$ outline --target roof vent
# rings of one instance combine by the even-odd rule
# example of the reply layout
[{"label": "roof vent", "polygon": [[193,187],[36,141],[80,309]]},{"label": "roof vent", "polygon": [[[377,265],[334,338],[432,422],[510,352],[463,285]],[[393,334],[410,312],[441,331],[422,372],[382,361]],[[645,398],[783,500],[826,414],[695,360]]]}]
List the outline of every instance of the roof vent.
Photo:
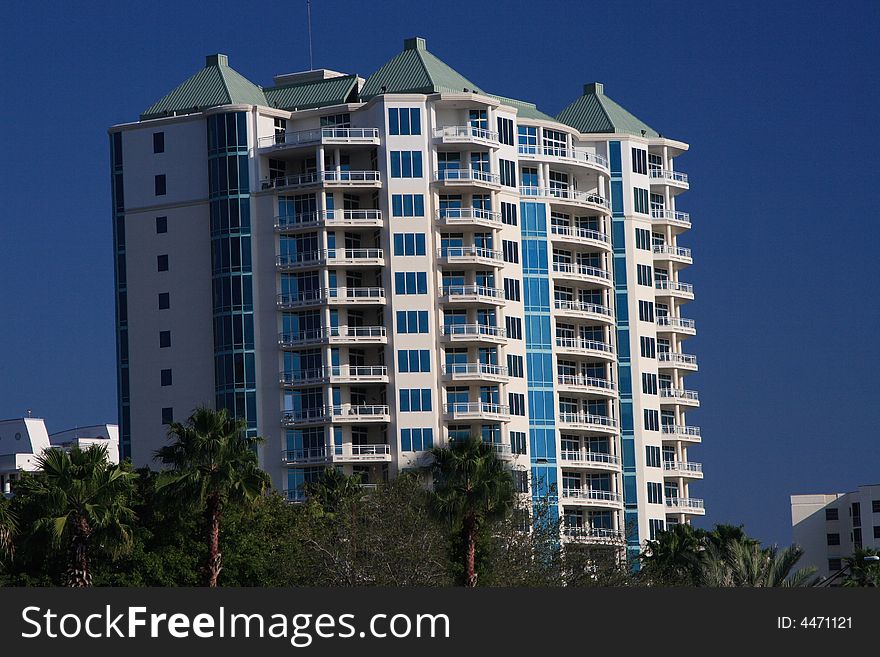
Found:
[{"label": "roof vent", "polygon": [[404,50],[426,50],[426,39],[419,37],[412,37],[404,40]]},{"label": "roof vent", "polygon": [[600,95],[604,95],[604,86],[601,82],[586,83],[583,88],[584,92],[584,95],[593,94]]},{"label": "roof vent", "polygon": [[206,61],[205,66],[206,68],[217,65],[222,66],[228,66],[228,56],[224,54],[218,54],[220,53],[206,56]]}]

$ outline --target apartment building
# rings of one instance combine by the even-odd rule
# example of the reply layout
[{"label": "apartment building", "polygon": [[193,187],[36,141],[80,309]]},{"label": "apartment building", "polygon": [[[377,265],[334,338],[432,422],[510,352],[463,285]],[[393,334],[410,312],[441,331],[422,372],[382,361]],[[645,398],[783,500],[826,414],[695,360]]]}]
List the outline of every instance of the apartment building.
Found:
[{"label": "apartment building", "polygon": [[531,103],[490,93],[435,57],[421,38],[406,39],[404,49],[367,78],[323,69],[277,76],[271,86],[259,87],[232,69],[225,55],[208,56],[204,67],[148,108],[137,121],[110,127],[122,451],[138,465],[149,464],[173,420],[184,420],[198,404],[228,408],[266,439],[259,456],[275,485],[293,501],[303,498],[302,486],[329,466],[359,474],[367,487],[427,462],[426,450],[463,436],[481,435],[513,469],[520,492],[549,499],[571,539],[637,547],[663,527],[704,514],[703,501],[691,496],[689,486],[703,474],[688,452],[702,437],[686,415],[700,403],[684,378],[697,369],[696,358],[681,349],[696,328],[682,312],[694,291],[682,274],[692,260],[690,249],[679,243],[691,220],[676,204],[689,179],[674,166],[688,144],[662,136],[605,95],[602,84],[592,83],[554,118]]},{"label": "apartment building", "polygon": [[815,494],[799,494],[790,496],[793,537],[794,542],[805,550],[798,567],[815,566],[822,577],[828,577],[843,569],[845,565],[844,559],[852,557],[856,549],[869,549],[880,550],[880,484],[859,486],[856,491],[845,493]]}]

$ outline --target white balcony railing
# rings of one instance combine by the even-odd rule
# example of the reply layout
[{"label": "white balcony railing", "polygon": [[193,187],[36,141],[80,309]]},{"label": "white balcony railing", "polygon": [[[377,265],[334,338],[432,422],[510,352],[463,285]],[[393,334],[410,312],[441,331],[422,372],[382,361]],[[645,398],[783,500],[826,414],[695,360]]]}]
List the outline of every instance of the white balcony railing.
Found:
[{"label": "white balcony railing", "polygon": [[666,499],[666,506],[670,508],[691,510],[700,511],[704,511],[705,508],[703,499],[691,498],[671,497]]},{"label": "white balcony railing", "polygon": [[494,142],[498,142],[498,133],[487,129],[469,125],[462,126],[446,126],[434,129],[434,137],[446,139],[467,141],[472,139],[476,139]]},{"label": "white balcony railing", "polygon": [[444,336],[465,338],[476,337],[487,337],[503,339],[507,338],[506,328],[481,324],[448,324],[440,327],[440,334]]},{"label": "white balcony railing", "polygon": [[697,391],[692,390],[668,388],[660,388],[659,395],[661,399],[671,399],[689,402],[699,402],[699,395]]},{"label": "white balcony railing", "polygon": [[495,261],[502,261],[502,252],[497,250],[476,246],[449,246],[438,249],[438,257],[450,260],[465,260],[475,258],[480,258]]},{"label": "white balcony railing", "polygon": [[700,427],[683,425],[662,425],[661,430],[664,435],[671,435],[687,437],[699,440],[701,437],[701,431]]},{"label": "white balcony railing", "polygon": [[658,290],[665,290],[687,294],[693,294],[693,285],[691,284],[667,279],[655,281],[655,288]]},{"label": "white balcony railing", "polygon": [[611,380],[595,377],[590,377],[577,374],[557,374],[557,382],[561,385],[597,389],[610,392],[616,391],[616,384]]},{"label": "white balcony railing", "polygon": [[684,173],[677,171],[662,169],[650,169],[650,178],[653,180],[662,180],[687,185],[688,183],[688,175]]},{"label": "white balcony railing", "polygon": [[469,285],[444,285],[441,289],[441,295],[450,298],[450,300],[463,297],[476,297],[497,300],[504,300],[504,290],[476,284]]},{"label": "white balcony railing", "polygon": [[543,197],[590,204],[604,208],[602,209],[610,210],[610,204],[608,200],[600,195],[567,188],[547,188],[535,186],[520,186],[520,196],[526,196]]},{"label": "white balcony railing", "polygon": [[610,307],[583,301],[575,300],[556,299],[554,303],[556,309],[587,313],[604,316],[610,318],[612,314]]},{"label": "white balcony railing", "polygon": [[621,461],[620,457],[608,453],[585,450],[561,450],[561,460],[566,461],[579,462],[599,464],[613,466],[621,466]]},{"label": "white balcony railing", "polygon": [[593,266],[576,263],[553,261],[553,271],[559,273],[570,274],[607,281],[611,280],[609,272],[600,268]]},{"label": "white balcony railing", "polygon": [[703,467],[701,463],[693,462],[671,461],[664,461],[663,468],[664,466],[664,471],[679,472],[694,474],[703,474]]},{"label": "white balcony railing", "polygon": [[301,213],[292,215],[280,215],[275,217],[275,228],[279,230],[314,227],[323,224],[355,227],[359,225],[372,227],[382,223],[382,214],[380,209],[345,209],[343,210],[327,210]]},{"label": "white balcony railing", "polygon": [[692,319],[683,318],[666,315],[658,315],[656,318],[657,325],[667,327],[688,330],[695,330],[695,321]]},{"label": "white balcony railing", "polygon": [[381,340],[386,337],[386,328],[382,326],[340,326],[336,327],[324,327],[296,332],[283,332],[279,334],[279,345],[284,346],[322,342],[326,341],[331,338],[349,339],[357,341]]},{"label": "white balcony railing", "polygon": [[479,208],[443,208],[436,211],[436,220],[452,224],[459,223],[464,224],[471,223],[475,221],[482,222],[501,225],[501,213]]},{"label": "white balcony railing", "polygon": [[608,169],[608,160],[603,156],[589,151],[578,149],[573,149],[544,145],[536,145],[521,144],[517,147],[519,155],[543,156],[576,162],[577,163],[586,163],[606,169]]},{"label": "white balcony railing", "polygon": [[675,352],[658,352],[657,355],[658,362],[663,363],[670,363],[689,367],[693,367],[697,366],[697,359],[695,355]]},{"label": "white balcony railing", "polygon": [[619,543],[624,541],[624,535],[622,531],[608,528],[576,526],[563,526],[562,531],[563,536],[574,539],[580,539],[589,541]]},{"label": "white balcony railing", "polygon": [[692,259],[692,252],[690,248],[683,247],[665,244],[660,244],[656,245],[653,245],[652,250],[655,255],[665,255],[677,257],[685,259]]},{"label": "white balcony railing", "polygon": [[444,404],[443,408],[445,414],[455,417],[466,416],[480,416],[484,415],[505,416],[509,415],[509,406],[492,402],[476,401],[470,402],[454,402]]},{"label": "white balcony railing", "polygon": [[328,183],[333,184],[371,184],[382,182],[379,171],[366,170],[365,171],[334,170],[330,171],[316,172],[278,177],[261,181],[262,189],[309,187]]},{"label": "white balcony railing", "polygon": [[379,128],[348,128],[324,127],[297,131],[285,131],[262,137],[257,141],[260,148],[275,146],[289,145],[293,146],[310,144],[325,141],[356,143],[372,143],[379,139]]},{"label": "white balcony railing", "polygon": [[652,209],[651,213],[652,219],[660,220],[671,221],[684,226],[690,227],[691,223],[689,213],[662,209]]},{"label": "white balcony railing", "polygon": [[434,180],[440,182],[477,182],[497,185],[500,181],[499,176],[490,172],[480,170],[471,168],[461,168],[459,169],[452,169],[438,170],[434,172]]},{"label": "white balcony railing", "polygon": [[356,264],[360,262],[367,264],[381,263],[384,258],[383,249],[363,248],[365,249],[323,249],[312,251],[277,255],[275,264],[280,268],[290,268],[314,266],[330,261]]},{"label": "white balcony railing", "polygon": [[372,419],[385,419],[389,414],[389,405],[370,405],[338,404],[330,407],[330,414],[334,420],[343,418],[367,420]]},{"label": "white balcony railing", "polygon": [[593,340],[576,337],[556,337],[556,343],[557,347],[568,349],[573,349],[587,351],[596,351],[608,354],[614,354],[614,349],[611,344]]},{"label": "white balcony railing", "polygon": [[497,377],[504,377],[508,376],[508,370],[506,366],[479,362],[469,362],[465,363],[447,363],[443,365],[442,373],[446,375],[485,375]]},{"label": "white balcony railing", "polygon": [[619,503],[623,501],[621,494],[616,492],[597,489],[583,488],[563,488],[563,492],[562,497],[573,499]]},{"label": "white balcony railing", "polygon": [[574,412],[560,411],[558,415],[560,423],[575,425],[592,425],[614,429],[618,428],[618,423],[616,419],[610,417],[580,412]]},{"label": "white balcony railing", "polygon": [[557,235],[577,239],[589,240],[606,244],[610,243],[608,235],[596,230],[583,228],[575,226],[557,225],[551,225],[551,233]]}]

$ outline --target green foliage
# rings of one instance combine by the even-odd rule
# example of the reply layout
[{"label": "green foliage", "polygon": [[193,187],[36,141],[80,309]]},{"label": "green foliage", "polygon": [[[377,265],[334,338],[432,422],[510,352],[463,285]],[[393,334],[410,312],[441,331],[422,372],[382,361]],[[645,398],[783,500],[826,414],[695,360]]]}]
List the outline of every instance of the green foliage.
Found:
[{"label": "green foliage", "polygon": [[855,552],[853,556],[845,559],[845,567],[850,568],[842,585],[846,587],[880,587],[880,561],[866,561],[864,557],[875,556],[880,556],[880,550],[869,548],[864,549],[858,548]]}]

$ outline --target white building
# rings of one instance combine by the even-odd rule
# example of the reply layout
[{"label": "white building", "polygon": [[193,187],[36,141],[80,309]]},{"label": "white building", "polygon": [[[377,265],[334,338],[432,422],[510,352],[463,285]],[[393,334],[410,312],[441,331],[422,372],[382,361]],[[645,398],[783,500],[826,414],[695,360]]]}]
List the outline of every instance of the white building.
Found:
[{"label": "white building", "polygon": [[791,495],[790,499],[793,534],[793,541],[804,549],[804,555],[797,567],[815,566],[821,575],[826,577],[838,571],[845,565],[843,559],[852,556],[857,548],[880,549],[880,484],[859,486],[855,492],[844,493]]},{"label": "white building", "polygon": [[75,445],[85,449],[94,444],[101,444],[107,447],[109,460],[114,463],[119,463],[119,433],[117,425],[106,424],[72,429],[49,435],[43,419],[28,417],[24,418],[0,421],[0,494],[10,494],[12,482],[23,472],[37,471],[37,458],[47,449],[58,448],[68,450]]},{"label": "white building", "polygon": [[681,347],[695,327],[680,311],[694,292],[680,274],[691,262],[691,252],[677,241],[691,221],[676,205],[689,180],[673,166],[688,145],[662,136],[607,97],[596,82],[555,118],[524,102],[490,93],[444,64],[416,37],[368,79],[324,69],[278,76],[271,87],[258,87],[230,68],[225,55],[208,56],[205,67],[146,110],[137,121],[110,128],[116,258],[120,413],[122,451],[142,466],[165,441],[168,421],[185,419],[198,404],[229,408],[266,440],[260,460],[278,488],[298,500],[302,484],[333,464],[373,484],[423,461],[425,450],[457,436],[480,434],[514,467],[521,490],[537,497],[555,490],[554,511],[565,515],[569,535],[602,542],[620,543],[627,527],[632,549],[667,523],[686,522],[705,511],[688,487],[703,471],[688,455],[701,436],[685,415],[700,402],[683,381],[698,365]]}]

